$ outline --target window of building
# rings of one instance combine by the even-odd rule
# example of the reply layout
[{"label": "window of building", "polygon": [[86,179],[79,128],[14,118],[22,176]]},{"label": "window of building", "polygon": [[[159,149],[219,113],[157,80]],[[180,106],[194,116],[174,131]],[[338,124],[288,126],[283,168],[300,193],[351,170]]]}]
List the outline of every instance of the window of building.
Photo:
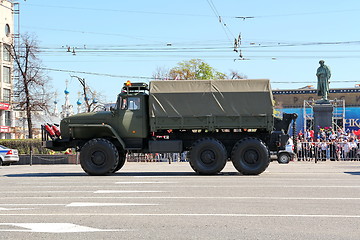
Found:
[{"label": "window of building", "polygon": [[3,69],[3,82],[6,83],[11,83],[11,74],[10,67],[8,67],[4,66]]},{"label": "window of building", "polygon": [[10,62],[11,60],[10,50],[10,46],[6,44],[4,44],[3,47],[3,60],[6,61]]},{"label": "window of building", "polygon": [[11,98],[11,90],[9,89],[3,89],[3,101],[6,102],[10,102]]},{"label": "window of building", "polygon": [[7,24],[5,26],[5,34],[8,38],[10,36],[11,32],[10,26],[11,25]]},{"label": "window of building", "polygon": [[11,126],[11,112],[9,111],[5,111],[5,126]]}]

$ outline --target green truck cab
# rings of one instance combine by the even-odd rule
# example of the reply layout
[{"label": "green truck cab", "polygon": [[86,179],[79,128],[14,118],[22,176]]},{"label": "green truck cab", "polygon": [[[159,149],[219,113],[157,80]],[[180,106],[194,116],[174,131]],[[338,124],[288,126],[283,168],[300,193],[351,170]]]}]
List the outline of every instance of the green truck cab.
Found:
[{"label": "green truck cab", "polygon": [[256,175],[262,173],[268,167],[270,160],[269,151],[277,151],[283,149],[289,137],[288,133],[291,122],[296,120],[296,114],[284,114],[282,119],[273,116],[274,111],[270,81],[266,79],[247,80],[195,80],[173,81],[152,81],[149,86],[145,83],[125,83],[123,88],[117,99],[116,106],[108,111],[78,114],[63,119],[60,124],[60,136],[54,136],[43,128],[43,143],[45,147],[55,150],[64,150],[68,148],[74,148],[80,152],[80,162],[84,171],[91,175],[102,175],[114,173],[124,165],[126,158],[126,153],[131,152],[151,153],[188,152],[187,157],[193,170],[200,174],[217,174],[224,168],[227,161],[231,160],[236,169],[244,175]]}]

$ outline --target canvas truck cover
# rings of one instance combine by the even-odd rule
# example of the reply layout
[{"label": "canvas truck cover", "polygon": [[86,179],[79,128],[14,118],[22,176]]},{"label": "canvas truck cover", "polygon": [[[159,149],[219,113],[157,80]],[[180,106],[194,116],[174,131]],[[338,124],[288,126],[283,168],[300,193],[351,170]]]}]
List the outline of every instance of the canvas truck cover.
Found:
[{"label": "canvas truck cover", "polygon": [[174,129],[181,128],[221,128],[227,127],[250,128],[250,127],[257,128],[269,127],[269,121],[272,121],[273,107],[272,94],[269,80],[265,79],[247,79],[245,80],[185,80],[163,81],[154,81],[150,82],[150,92],[149,105],[150,123],[152,131],[164,128],[170,128]]}]

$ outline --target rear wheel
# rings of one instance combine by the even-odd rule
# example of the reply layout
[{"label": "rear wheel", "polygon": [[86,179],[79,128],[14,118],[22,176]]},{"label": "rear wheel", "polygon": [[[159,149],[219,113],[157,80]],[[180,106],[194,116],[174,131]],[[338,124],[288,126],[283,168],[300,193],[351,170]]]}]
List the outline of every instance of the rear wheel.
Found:
[{"label": "rear wheel", "polygon": [[227,157],[227,152],[223,144],[219,141],[215,139],[211,138],[203,138],[196,141],[192,146],[190,150],[188,155],[190,164],[194,171],[200,174],[211,175],[219,173],[224,167],[226,163]]},{"label": "rear wheel", "polygon": [[231,155],[231,159],[235,168],[241,173],[245,175],[257,175],[261,173],[266,170],[270,162],[270,158],[268,149],[265,145],[260,139],[254,138],[244,138],[236,143],[232,151]]},{"label": "rear wheel", "polygon": [[80,164],[84,171],[90,175],[103,175],[111,173],[115,170],[118,165],[119,159],[119,155],[118,151],[114,145],[109,141],[105,139],[100,138],[96,138],[88,141],[84,145],[81,150],[80,155]]}]

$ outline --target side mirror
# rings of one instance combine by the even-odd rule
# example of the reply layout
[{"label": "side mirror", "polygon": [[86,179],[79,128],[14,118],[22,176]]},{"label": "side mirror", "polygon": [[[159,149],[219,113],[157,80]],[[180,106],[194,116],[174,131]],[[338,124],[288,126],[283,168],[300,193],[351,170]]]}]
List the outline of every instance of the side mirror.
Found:
[{"label": "side mirror", "polygon": [[110,107],[110,110],[113,115],[115,115],[116,108],[112,107]]}]

